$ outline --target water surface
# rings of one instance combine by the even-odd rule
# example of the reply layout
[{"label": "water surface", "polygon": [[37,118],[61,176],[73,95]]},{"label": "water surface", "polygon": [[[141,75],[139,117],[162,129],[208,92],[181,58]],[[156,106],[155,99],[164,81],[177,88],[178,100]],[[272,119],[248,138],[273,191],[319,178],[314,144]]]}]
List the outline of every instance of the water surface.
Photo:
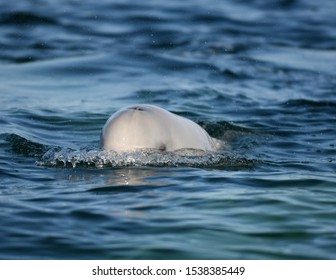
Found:
[{"label": "water surface", "polygon": [[[336,141],[336,35],[335,2],[326,0],[260,1],[146,1],[142,3],[103,0],[94,4],[90,1],[26,1],[0,3],[0,132],[0,259],[336,259]],[[122,107],[139,103],[153,104],[195,121],[215,137],[227,143],[225,149],[216,153],[173,153],[142,151],[119,155],[99,150],[99,137],[102,126],[111,114]]]}]

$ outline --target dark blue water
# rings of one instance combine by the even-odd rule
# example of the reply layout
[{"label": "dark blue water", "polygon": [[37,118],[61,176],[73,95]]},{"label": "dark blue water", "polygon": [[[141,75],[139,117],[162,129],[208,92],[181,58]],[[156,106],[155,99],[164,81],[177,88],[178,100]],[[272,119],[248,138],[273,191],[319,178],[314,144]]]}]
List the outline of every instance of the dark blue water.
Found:
[{"label": "dark blue water", "polygon": [[[336,259],[336,2],[331,0],[226,1],[107,1],[29,0],[0,2],[0,259]],[[107,153],[99,149],[100,131],[108,117],[121,107],[139,103],[154,104],[197,122],[212,136],[226,142],[226,149],[215,153],[173,153],[145,151],[122,154]]]}]

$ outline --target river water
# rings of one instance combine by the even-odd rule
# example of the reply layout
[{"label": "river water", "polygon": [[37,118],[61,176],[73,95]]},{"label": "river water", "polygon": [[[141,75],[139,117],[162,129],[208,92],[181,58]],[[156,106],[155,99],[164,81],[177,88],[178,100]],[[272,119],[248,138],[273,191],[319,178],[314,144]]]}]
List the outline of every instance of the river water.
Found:
[{"label": "river water", "polygon": [[[103,1],[28,0],[0,2],[0,259],[336,259],[336,2],[328,0],[230,1],[211,0],[159,1]],[[99,138],[102,127],[111,114],[123,107],[141,103],[153,104],[190,119],[202,126],[211,136],[226,142],[225,149],[213,153],[139,151],[120,154],[102,151],[99,147]]]}]

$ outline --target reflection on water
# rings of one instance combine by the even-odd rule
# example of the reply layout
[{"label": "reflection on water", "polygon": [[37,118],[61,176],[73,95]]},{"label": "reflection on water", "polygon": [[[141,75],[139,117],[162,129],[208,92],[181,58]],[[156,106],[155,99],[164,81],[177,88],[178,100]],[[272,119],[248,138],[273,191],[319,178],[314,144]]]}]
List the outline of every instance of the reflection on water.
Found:
[{"label": "reflection on water", "polygon": [[[100,192],[118,191],[122,190],[126,191],[130,191],[132,186],[135,189],[143,187],[165,186],[170,184],[168,179],[164,177],[167,172],[171,175],[168,176],[174,176],[174,169],[164,169],[149,167],[138,167],[120,168],[90,169],[84,167],[74,168],[70,168],[62,169],[62,171],[57,173],[57,177],[56,179],[68,181],[73,184],[84,181],[88,183],[89,182],[100,183],[104,187],[96,187],[89,190]],[[126,187],[128,188],[121,188]]]}]

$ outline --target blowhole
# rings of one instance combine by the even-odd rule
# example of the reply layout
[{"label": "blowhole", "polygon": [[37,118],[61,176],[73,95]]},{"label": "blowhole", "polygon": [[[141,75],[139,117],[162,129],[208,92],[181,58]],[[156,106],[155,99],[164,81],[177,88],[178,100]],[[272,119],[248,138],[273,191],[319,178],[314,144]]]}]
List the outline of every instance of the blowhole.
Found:
[{"label": "blowhole", "polygon": [[158,149],[158,150],[162,151],[166,151],[166,145],[162,144],[161,144]]},{"label": "blowhole", "polygon": [[142,107],[140,106],[137,106],[129,108],[136,111],[144,111],[146,110]]}]

